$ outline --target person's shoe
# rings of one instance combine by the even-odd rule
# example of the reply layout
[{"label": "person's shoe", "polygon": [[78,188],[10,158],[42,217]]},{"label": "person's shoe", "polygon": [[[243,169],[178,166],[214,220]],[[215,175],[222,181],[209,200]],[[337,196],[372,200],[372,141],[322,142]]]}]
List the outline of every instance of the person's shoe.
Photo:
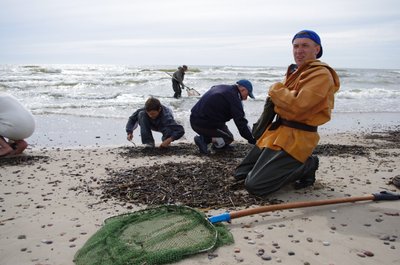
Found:
[{"label": "person's shoe", "polygon": [[208,148],[206,143],[201,136],[195,136],[194,139],[195,144],[198,146],[200,153],[204,154],[208,154]]},{"label": "person's shoe", "polygon": [[229,144],[226,144],[222,147],[220,148],[216,147],[213,143],[211,146],[212,150],[217,151],[215,152],[224,151],[230,151],[234,149],[234,147],[233,146]]},{"label": "person's shoe", "polygon": [[304,177],[294,182],[294,189],[299,190],[297,189],[302,189],[313,185],[314,184],[316,179],[315,174],[319,167],[319,158],[316,156],[311,156],[311,164],[310,168]]},{"label": "person's shoe", "polygon": [[155,144],[153,143],[148,143],[144,144],[144,147],[147,148],[154,148],[155,146]]}]

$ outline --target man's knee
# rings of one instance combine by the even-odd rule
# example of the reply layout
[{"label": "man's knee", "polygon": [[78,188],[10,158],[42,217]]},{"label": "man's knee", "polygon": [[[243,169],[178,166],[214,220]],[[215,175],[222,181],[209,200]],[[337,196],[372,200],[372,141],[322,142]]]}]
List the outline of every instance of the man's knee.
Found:
[{"label": "man's knee", "polygon": [[245,183],[244,183],[246,190],[250,193],[254,195],[260,196],[261,194],[261,193],[259,185],[256,181],[253,180],[255,179],[248,176],[247,177],[245,180]]},{"label": "man's knee", "polygon": [[178,130],[177,137],[175,140],[177,140],[181,138],[185,133],[185,131],[183,127],[182,128]]},{"label": "man's knee", "polygon": [[277,190],[277,188],[273,186],[266,186],[268,185],[264,183],[260,183],[257,179],[253,177],[249,177],[250,173],[245,180],[245,182],[244,184],[247,191],[251,194],[258,196],[265,196],[270,194]]}]

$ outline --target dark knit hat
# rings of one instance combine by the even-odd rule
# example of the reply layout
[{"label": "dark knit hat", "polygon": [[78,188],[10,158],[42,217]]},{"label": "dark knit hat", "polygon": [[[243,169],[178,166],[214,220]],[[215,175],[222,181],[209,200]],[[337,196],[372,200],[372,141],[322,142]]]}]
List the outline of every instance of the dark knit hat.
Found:
[{"label": "dark knit hat", "polygon": [[312,40],[317,44],[320,46],[320,50],[316,58],[320,58],[322,56],[323,52],[323,50],[320,38],[316,32],[309,30],[303,30],[299,32],[293,37],[292,42],[293,43],[295,39],[300,38],[307,38]]}]

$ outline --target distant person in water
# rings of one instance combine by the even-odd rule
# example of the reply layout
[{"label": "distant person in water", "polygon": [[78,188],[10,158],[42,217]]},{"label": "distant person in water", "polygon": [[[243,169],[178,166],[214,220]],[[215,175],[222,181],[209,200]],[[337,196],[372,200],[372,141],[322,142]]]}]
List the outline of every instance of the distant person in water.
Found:
[{"label": "distant person in water", "polygon": [[140,125],[141,138],[142,142],[147,147],[155,147],[155,142],[151,131],[156,131],[162,133],[162,141],[160,148],[168,147],[172,142],[181,138],[184,134],[184,128],[176,122],[173,116],[172,110],[161,104],[159,100],[151,96],[145,103],[144,107],[137,110],[130,116],[126,126],[127,140],[132,141],[133,139],[133,131]]},{"label": "distant person in water", "polygon": [[174,93],[174,98],[178,98],[177,99],[181,97],[182,91],[184,88],[183,80],[184,80],[185,73],[188,69],[189,68],[185,65],[178,67],[178,70],[173,73],[172,78],[172,86]]},{"label": "distant person in water", "polygon": [[292,39],[292,50],[295,64],[289,66],[284,81],[273,84],[269,89],[268,95],[274,106],[273,110],[276,114],[275,121],[270,124],[261,132],[256,144],[236,169],[234,177],[238,180],[245,180],[245,187],[250,193],[260,196],[264,196],[276,191],[288,183],[294,183],[294,188],[298,189],[313,185],[315,181],[315,174],[319,166],[319,158],[312,154],[319,141],[319,135],[317,131],[317,127],[329,121],[334,104],[334,96],[340,86],[338,75],[331,67],[319,60],[323,53],[320,37],[312,30],[302,30],[294,35]]},{"label": "distant person in water", "polygon": [[238,81],[232,85],[217,85],[210,88],[200,99],[191,110],[190,121],[192,129],[200,135],[194,137],[195,144],[198,146],[200,153],[209,154],[208,145],[212,143],[212,147],[217,151],[226,150],[233,141],[233,135],[225,123],[233,119],[239,131],[240,135],[244,138],[251,144],[255,144],[255,140],[249,128],[243,107],[242,101],[247,100],[248,96],[254,98],[252,85],[250,81],[244,79]]},{"label": "distant person in water", "polygon": [[29,110],[27,109],[13,96],[3,92],[0,92],[0,156],[4,156],[15,155],[20,154],[27,148],[28,144],[24,139],[28,138],[33,134],[35,127],[35,121],[33,116]]}]

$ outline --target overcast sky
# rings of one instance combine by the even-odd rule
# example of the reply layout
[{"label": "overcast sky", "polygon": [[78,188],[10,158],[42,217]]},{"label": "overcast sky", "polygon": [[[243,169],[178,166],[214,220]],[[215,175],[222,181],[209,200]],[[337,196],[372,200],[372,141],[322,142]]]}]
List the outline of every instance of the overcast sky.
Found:
[{"label": "overcast sky", "polygon": [[331,1],[301,0],[166,0],[0,0],[0,64],[42,64],[61,63],[84,64],[89,63],[143,65],[226,65],[249,66],[285,66],[293,62],[291,47],[291,39],[296,32],[303,29],[312,29],[321,36],[324,53],[321,59],[334,67],[357,68],[400,68],[400,0],[339,0]]}]

